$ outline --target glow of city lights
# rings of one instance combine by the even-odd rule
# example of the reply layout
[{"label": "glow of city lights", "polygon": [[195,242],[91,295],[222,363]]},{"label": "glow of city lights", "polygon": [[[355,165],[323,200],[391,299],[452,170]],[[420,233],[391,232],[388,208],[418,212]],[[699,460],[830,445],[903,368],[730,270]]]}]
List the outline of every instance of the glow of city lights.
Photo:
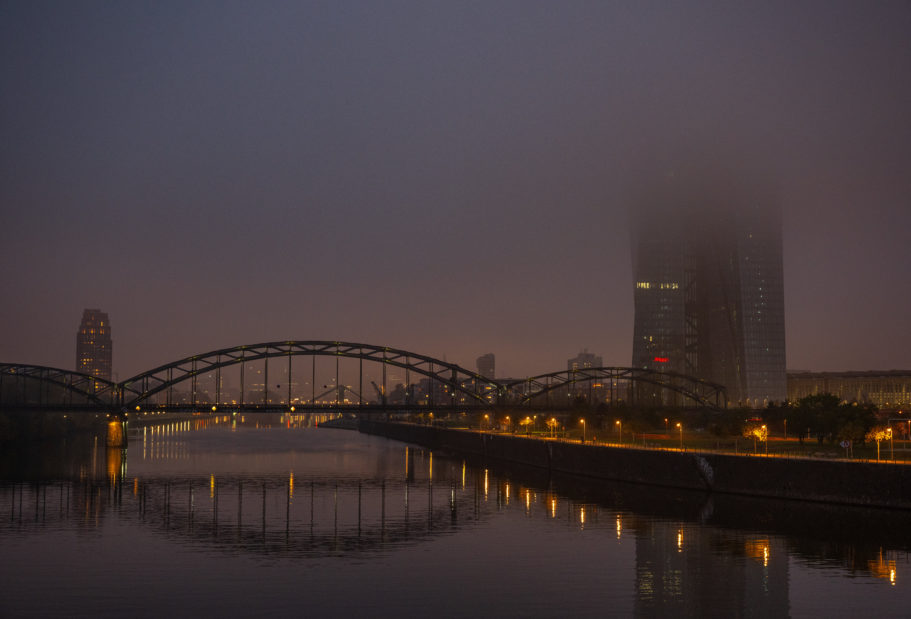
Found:
[{"label": "glow of city lights", "polygon": [[551,508],[551,515],[552,519],[556,517],[556,509],[557,503],[555,498],[551,498],[550,506]]},{"label": "glow of city lights", "polygon": [[682,530],[678,530],[677,537],[677,546],[678,552],[682,552],[683,538],[683,534]]},{"label": "glow of city lights", "polygon": [[620,515],[619,514],[616,518],[616,528],[617,540],[621,539],[622,529],[622,520]]}]

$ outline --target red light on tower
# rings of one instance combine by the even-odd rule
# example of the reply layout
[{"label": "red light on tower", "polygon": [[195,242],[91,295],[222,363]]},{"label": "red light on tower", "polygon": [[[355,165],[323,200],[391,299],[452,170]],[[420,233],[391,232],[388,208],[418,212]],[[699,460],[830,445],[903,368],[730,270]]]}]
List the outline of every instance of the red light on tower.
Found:
[{"label": "red light on tower", "polygon": [[668,357],[654,357],[654,361],[660,363],[666,363],[670,360],[669,359]]}]

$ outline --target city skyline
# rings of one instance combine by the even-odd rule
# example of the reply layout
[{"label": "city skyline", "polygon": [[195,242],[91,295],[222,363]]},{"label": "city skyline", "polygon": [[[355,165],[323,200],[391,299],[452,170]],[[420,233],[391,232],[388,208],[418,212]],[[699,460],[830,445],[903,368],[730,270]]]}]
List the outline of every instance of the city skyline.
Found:
[{"label": "city skyline", "polygon": [[709,1],[668,8],[496,3],[481,7],[341,4],[323,8],[275,1],[266,11],[224,3],[39,4],[12,1],[0,7],[0,172],[0,284],[7,302],[0,306],[0,360],[65,368],[72,366],[72,328],[83,308],[102,307],[118,325],[115,371],[121,378],[176,359],[230,346],[291,339],[355,341],[422,352],[472,369],[477,356],[493,351],[499,376],[523,376],[552,371],[586,346],[611,366],[629,366],[634,319],[629,223],[635,185],[670,161],[708,156],[766,174],[782,208],[787,368],[820,371],[909,369],[911,360],[909,264],[911,109],[911,8],[900,4],[844,2],[735,7]]}]

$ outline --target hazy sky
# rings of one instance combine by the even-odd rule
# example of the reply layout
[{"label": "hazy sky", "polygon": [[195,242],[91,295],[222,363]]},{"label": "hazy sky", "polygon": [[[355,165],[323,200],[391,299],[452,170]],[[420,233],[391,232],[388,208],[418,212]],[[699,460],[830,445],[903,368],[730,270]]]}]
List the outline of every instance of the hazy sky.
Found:
[{"label": "hazy sky", "polygon": [[723,157],[731,166],[768,173],[783,207],[787,354],[789,369],[911,369],[911,2],[890,2],[385,2],[37,2],[0,1],[0,361],[75,367],[75,334],[84,307],[100,307],[111,315],[115,367],[120,378],[181,357],[222,347],[285,339],[338,339],[410,349],[471,367],[479,354],[495,352],[498,375],[520,376],[565,368],[565,360],[586,347],[612,366],[631,363],[633,308],[628,221],[629,183],[693,152]]}]

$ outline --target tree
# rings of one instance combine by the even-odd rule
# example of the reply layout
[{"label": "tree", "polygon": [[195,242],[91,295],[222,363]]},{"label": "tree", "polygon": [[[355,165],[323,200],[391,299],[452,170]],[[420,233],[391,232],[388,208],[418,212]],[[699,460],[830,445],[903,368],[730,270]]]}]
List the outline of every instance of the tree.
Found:
[{"label": "tree", "polygon": [[875,421],[876,407],[868,404],[842,403],[837,395],[826,393],[807,396],[800,400],[790,413],[794,430],[802,441],[805,432],[816,436],[820,444],[824,441],[834,442],[848,440],[861,443]]},{"label": "tree", "polygon": [[815,434],[821,444],[827,435],[834,434],[835,420],[840,404],[840,398],[832,394],[824,393],[810,395],[799,400],[793,412],[794,424],[795,431],[802,440],[805,431],[811,436]]}]

